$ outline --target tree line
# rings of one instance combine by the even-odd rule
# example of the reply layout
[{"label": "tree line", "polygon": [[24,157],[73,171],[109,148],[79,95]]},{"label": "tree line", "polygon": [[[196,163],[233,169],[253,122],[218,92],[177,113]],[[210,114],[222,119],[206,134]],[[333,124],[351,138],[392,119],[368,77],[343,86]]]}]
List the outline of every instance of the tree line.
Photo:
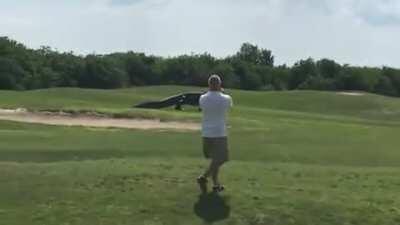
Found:
[{"label": "tree line", "polygon": [[388,67],[377,68],[373,67],[357,67],[346,64],[342,65],[330,59],[323,59],[316,61],[311,58],[298,61],[293,66],[279,65],[274,65],[274,57],[271,51],[249,43],[244,43],[236,54],[223,58],[216,58],[207,53],[201,54],[184,55],[166,58],[129,51],[124,53],[115,53],[103,55],[90,54],[85,56],[77,55],[72,52],[59,52],[49,47],[42,47],[38,49],[30,49],[14,40],[4,37],[0,37],[0,89],[23,90],[56,87],[72,87],[109,89],[134,86],[175,84],[180,85],[207,86],[208,75],[215,73],[221,75],[225,88],[235,88],[249,90],[289,90],[300,89],[323,90],[353,90],[370,92],[393,96],[400,96],[400,70]]}]

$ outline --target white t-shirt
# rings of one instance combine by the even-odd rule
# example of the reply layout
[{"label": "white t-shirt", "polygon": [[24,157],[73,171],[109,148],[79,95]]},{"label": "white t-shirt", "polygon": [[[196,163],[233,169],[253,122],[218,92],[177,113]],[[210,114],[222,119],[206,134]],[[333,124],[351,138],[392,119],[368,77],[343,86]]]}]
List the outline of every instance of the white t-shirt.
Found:
[{"label": "white t-shirt", "polygon": [[201,96],[199,101],[199,105],[202,110],[203,114],[202,127],[202,137],[227,137],[226,124],[226,115],[229,108],[233,105],[232,98],[228,95],[224,94],[221,92],[214,91],[210,91],[205,94]]}]

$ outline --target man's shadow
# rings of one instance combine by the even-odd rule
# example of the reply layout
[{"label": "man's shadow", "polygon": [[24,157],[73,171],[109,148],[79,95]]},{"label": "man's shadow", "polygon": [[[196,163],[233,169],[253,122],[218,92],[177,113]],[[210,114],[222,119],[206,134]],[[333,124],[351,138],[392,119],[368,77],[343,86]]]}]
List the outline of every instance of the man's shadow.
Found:
[{"label": "man's shadow", "polygon": [[222,197],[215,193],[208,193],[206,194],[201,194],[199,197],[198,201],[195,203],[194,208],[194,213],[205,221],[209,223],[212,223],[218,221],[223,220],[229,217],[230,215],[230,206],[229,206],[226,198]]}]

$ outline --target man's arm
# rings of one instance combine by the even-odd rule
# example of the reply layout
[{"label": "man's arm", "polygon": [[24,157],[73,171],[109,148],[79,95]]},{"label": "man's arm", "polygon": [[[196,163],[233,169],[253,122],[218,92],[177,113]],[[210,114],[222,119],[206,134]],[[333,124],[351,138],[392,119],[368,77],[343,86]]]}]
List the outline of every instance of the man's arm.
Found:
[{"label": "man's arm", "polygon": [[199,99],[199,108],[202,109],[203,109],[203,103],[204,99],[202,95],[201,95]]},{"label": "man's arm", "polygon": [[228,105],[227,103],[228,108],[232,108],[233,106],[233,100],[231,96],[227,95],[227,101]]}]

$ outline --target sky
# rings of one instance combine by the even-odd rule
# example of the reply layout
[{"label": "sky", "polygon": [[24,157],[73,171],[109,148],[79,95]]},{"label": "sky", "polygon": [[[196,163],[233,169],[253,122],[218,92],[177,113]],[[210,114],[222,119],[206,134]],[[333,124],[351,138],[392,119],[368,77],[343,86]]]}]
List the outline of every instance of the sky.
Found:
[{"label": "sky", "polygon": [[66,1],[52,0],[0,0],[0,36],[7,36],[22,43],[31,48],[38,48],[42,46],[49,46],[60,51],[72,51],[78,54],[104,54],[112,52],[132,51],[163,56],[174,56],[183,54],[202,53],[207,52],[219,58],[234,54],[244,42],[250,42],[262,48],[270,49],[275,56],[276,64],[292,64],[299,60],[311,57],[315,59],[328,58],[333,59],[340,63],[362,66],[390,66],[400,68],[400,0],[70,0]]}]

